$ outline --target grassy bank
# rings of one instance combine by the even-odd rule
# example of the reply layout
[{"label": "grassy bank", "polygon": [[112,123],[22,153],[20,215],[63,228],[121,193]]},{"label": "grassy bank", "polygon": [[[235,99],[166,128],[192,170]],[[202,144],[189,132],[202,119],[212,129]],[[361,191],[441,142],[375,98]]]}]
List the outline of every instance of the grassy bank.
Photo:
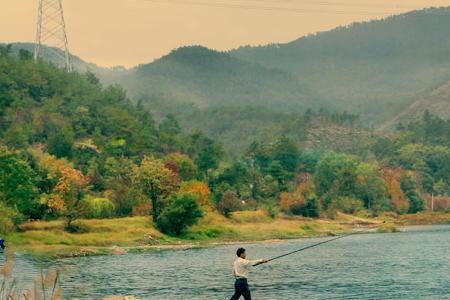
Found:
[{"label": "grassy bank", "polygon": [[396,217],[388,215],[378,219],[369,219],[340,214],[333,220],[321,219],[317,220],[297,218],[281,218],[272,219],[263,211],[246,211],[236,213],[229,219],[213,212],[208,213],[198,224],[190,229],[184,236],[175,238],[160,233],[153,225],[149,218],[143,217],[97,220],[82,220],[78,221],[84,232],[75,234],[64,232],[62,221],[34,222],[23,224],[20,231],[6,236],[9,245],[17,251],[25,251],[32,255],[42,257],[60,257],[107,254],[121,254],[127,251],[139,251],[178,248],[199,247],[208,245],[240,241],[244,242],[322,236],[333,235],[349,231],[353,228],[386,220],[390,223],[403,225],[416,224],[450,224],[450,214],[426,214]]}]

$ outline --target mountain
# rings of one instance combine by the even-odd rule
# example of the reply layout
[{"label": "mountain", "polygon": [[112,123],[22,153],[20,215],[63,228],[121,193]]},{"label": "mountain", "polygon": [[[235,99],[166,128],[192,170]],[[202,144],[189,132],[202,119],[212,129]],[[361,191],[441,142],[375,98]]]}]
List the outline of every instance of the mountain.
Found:
[{"label": "mountain", "polygon": [[427,111],[433,115],[445,119],[450,119],[450,81],[417,100],[404,109],[404,110],[397,115],[380,126],[380,130],[391,130],[398,124],[407,124],[418,120],[423,117],[424,113]]},{"label": "mountain", "polygon": [[228,52],[234,57],[259,64],[269,68],[275,68],[289,72],[294,75],[311,90],[318,94],[327,108],[341,111],[345,110],[362,114],[362,119],[369,123],[377,124],[396,115],[416,100],[418,95],[434,89],[450,79],[450,8],[432,8],[391,17],[381,20],[355,24],[330,31],[310,35],[289,43],[255,47],[244,47]]},{"label": "mountain", "polygon": [[287,72],[275,69],[268,68],[233,57],[229,54],[212,50],[198,46],[178,48],[169,54],[149,64],[139,66],[129,71],[120,79],[120,83],[136,98],[151,101],[161,97],[165,102],[170,101],[175,105],[189,105],[195,108],[205,108],[217,106],[245,106],[252,105],[263,106],[278,112],[303,111],[309,108],[318,108],[316,96],[302,84],[301,80]]},{"label": "mountain", "polygon": [[[109,68],[104,68],[97,65],[93,63],[88,62],[73,54],[70,54],[70,58],[73,69],[81,73],[90,72],[95,74],[105,82],[115,82],[126,72],[125,68],[120,66]],[[59,49],[43,45],[41,48],[41,58],[45,61],[49,62],[57,66],[61,63],[57,57],[59,56],[63,57],[64,56],[63,52]],[[21,49],[25,50],[31,53],[34,53],[35,43],[14,43],[8,44],[11,48],[11,52],[16,55],[18,54]],[[6,46],[8,45],[0,43],[0,46]]]}]

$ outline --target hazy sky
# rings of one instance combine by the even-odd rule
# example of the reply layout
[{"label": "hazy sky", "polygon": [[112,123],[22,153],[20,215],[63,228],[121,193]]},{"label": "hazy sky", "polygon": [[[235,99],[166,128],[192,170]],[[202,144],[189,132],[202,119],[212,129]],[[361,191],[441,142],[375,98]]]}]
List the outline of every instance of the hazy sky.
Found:
[{"label": "hazy sky", "polygon": [[[70,51],[88,61],[104,66],[122,65],[129,66],[149,62],[180,46],[198,44],[220,50],[225,50],[244,45],[258,45],[276,42],[288,42],[306,34],[330,29],[357,21],[379,18],[393,14],[430,6],[450,6],[450,0],[63,0]],[[38,0],[0,0],[0,42],[34,42]]]}]

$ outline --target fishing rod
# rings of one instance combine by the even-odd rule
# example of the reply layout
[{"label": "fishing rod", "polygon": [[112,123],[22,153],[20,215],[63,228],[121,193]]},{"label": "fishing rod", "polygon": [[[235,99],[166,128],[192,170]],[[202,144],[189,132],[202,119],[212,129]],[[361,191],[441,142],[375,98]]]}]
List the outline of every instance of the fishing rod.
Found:
[{"label": "fishing rod", "polygon": [[354,235],[369,231],[386,223],[386,221],[385,221],[381,224],[377,224],[374,226],[372,226],[363,230],[354,232],[344,235],[339,236],[331,239],[307,246],[297,250],[287,253],[274,257],[265,262],[269,262],[287,256],[300,252],[304,251],[308,249],[312,248],[328,243]]}]

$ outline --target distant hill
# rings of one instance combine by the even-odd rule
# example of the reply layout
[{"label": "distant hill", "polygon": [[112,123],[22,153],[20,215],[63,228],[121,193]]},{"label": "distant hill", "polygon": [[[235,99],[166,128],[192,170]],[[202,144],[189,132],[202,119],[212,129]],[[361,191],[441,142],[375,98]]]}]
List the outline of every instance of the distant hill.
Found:
[{"label": "distant hill", "polygon": [[401,112],[393,118],[384,123],[380,126],[380,130],[392,130],[398,123],[405,124],[421,119],[426,111],[430,112],[433,115],[445,119],[450,119],[450,82],[445,84],[421,97],[416,101],[411,104]]},{"label": "distant hill", "polygon": [[300,81],[321,97],[330,109],[345,110],[362,114],[365,121],[376,124],[393,117],[417,99],[417,95],[433,89],[450,79],[450,15],[450,8],[433,8],[391,17],[382,20],[355,24],[330,31],[307,36],[286,44],[276,44],[258,47],[243,47],[230,52],[232,56],[271,68],[281,69],[296,75]]},{"label": "distant hill", "polygon": [[[281,134],[292,135],[307,146],[317,146],[316,141],[327,140],[326,144],[332,148],[333,136],[343,131],[332,124],[323,124],[323,131],[315,121],[314,129],[301,123],[303,114],[310,108],[317,112],[322,108],[331,113],[344,112],[361,115],[356,125],[390,130],[399,122],[406,123],[418,117],[426,110],[444,118],[449,118],[450,72],[450,8],[433,8],[395,16],[380,20],[355,24],[329,31],[310,35],[286,44],[278,44],[256,47],[244,47],[228,52],[219,52],[199,46],[182,47],[150,63],[137,66],[128,70],[121,68],[104,69],[73,56],[72,60],[76,69],[83,72],[90,71],[96,74],[104,84],[118,84],[124,87],[135,102],[139,102],[152,110],[157,120],[170,113],[175,115],[183,127],[191,129],[199,128],[222,142],[229,153],[241,153],[252,140],[267,140]],[[33,44],[15,44],[13,49],[24,48],[32,50]]]},{"label": "distant hill", "polygon": [[[125,72],[125,68],[119,66],[111,68],[104,68],[97,65],[93,63],[88,62],[75,55],[71,54],[71,62],[74,69],[80,73],[91,72],[95,74],[100,78],[106,82],[117,82]],[[58,65],[58,63],[54,58],[54,51],[62,54],[61,50],[54,48],[46,46],[42,46],[41,51],[41,58],[46,61]],[[11,49],[12,53],[18,53],[20,49],[26,50],[33,54],[35,46],[35,43],[11,43]],[[0,43],[0,45],[6,46],[5,45]]]},{"label": "distant hill", "polygon": [[216,106],[245,106],[252,105],[263,106],[279,112],[298,111],[304,111],[309,108],[318,108],[318,98],[296,77],[287,72],[275,69],[271,69],[233,57],[228,54],[197,46],[179,48],[152,63],[138,66],[125,74],[119,81],[131,94],[139,99],[150,101],[155,98],[162,98],[175,104],[187,104],[197,108],[206,108]]}]

